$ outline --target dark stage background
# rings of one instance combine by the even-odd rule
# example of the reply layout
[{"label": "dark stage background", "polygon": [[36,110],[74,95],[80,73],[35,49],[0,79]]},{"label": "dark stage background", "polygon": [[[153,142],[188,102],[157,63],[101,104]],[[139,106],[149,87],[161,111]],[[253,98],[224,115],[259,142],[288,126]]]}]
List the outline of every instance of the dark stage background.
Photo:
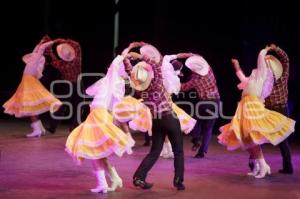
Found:
[{"label": "dark stage background", "polygon": [[[237,57],[248,75],[254,66],[256,66],[256,58],[260,49],[270,42],[277,44],[285,50],[290,57],[289,103],[291,108],[291,117],[299,121],[300,114],[299,101],[299,92],[300,42],[300,17],[295,1],[290,0],[280,2],[256,0],[232,1],[220,1],[212,0],[208,1],[186,0],[177,1],[167,0],[120,0],[119,5],[114,6],[114,0],[88,1],[47,0],[31,1],[20,1],[12,0],[1,4],[2,11],[1,16],[2,49],[1,58],[2,71],[0,77],[0,99],[1,105],[13,94],[21,78],[24,65],[20,59],[23,54],[30,52],[43,35],[47,33],[51,38],[66,37],[79,41],[82,47],[83,59],[83,72],[105,72],[113,56],[114,15],[116,10],[120,10],[120,44],[118,49],[123,49],[129,42],[143,40],[153,44],[161,50],[162,54],[168,54],[180,52],[194,52],[203,55],[213,68],[215,73],[224,106],[224,115],[233,115],[241,93],[236,87],[238,81],[230,64],[230,58]],[[3,109],[1,109],[0,117],[15,120],[14,118],[3,114]],[[297,129],[291,140],[300,140]],[[218,126],[228,121],[220,119],[216,127],[216,134]],[[85,79],[86,85],[95,80]]]}]

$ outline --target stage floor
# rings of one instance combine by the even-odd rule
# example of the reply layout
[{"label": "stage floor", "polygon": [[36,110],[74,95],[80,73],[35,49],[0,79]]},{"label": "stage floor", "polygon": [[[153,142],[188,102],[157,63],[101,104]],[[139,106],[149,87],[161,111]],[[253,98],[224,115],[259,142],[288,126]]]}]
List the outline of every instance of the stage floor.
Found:
[{"label": "stage floor", "polygon": [[88,198],[141,199],[171,198],[186,199],[254,199],[295,199],[300,198],[300,146],[292,145],[294,167],[296,172],[292,175],[283,175],[276,172],[281,166],[280,149],[269,145],[264,146],[265,157],[271,167],[273,174],[263,179],[255,179],[246,175],[248,171],[247,164],[247,154],[240,150],[229,152],[222,146],[217,143],[215,136],[211,143],[209,152],[204,159],[195,159],[191,150],[190,138],[185,136],[185,180],[186,190],[179,192],[172,187],[173,171],[173,159],[159,159],[150,172],[147,181],[154,182],[154,187],[150,190],[142,190],[135,188],[132,184],[132,176],[142,159],[150,148],[142,146],[143,142],[143,134],[133,134],[136,141],[136,146],[132,155],[125,155],[121,158],[114,156],[109,159],[115,165],[123,181],[124,187],[114,192],[106,194],[98,194],[90,193],[89,189],[94,187],[96,182],[91,170],[90,161],[85,161],[82,166],[77,166],[63,149],[68,133],[66,125],[61,126],[56,134],[52,135],[48,134],[40,138],[25,139],[25,134],[31,131],[29,123],[16,120],[9,122],[1,122],[0,129],[0,150],[1,154],[0,167],[0,199],[11,199],[15,198],[30,199],[34,198],[45,199],[67,198],[82,199]]}]

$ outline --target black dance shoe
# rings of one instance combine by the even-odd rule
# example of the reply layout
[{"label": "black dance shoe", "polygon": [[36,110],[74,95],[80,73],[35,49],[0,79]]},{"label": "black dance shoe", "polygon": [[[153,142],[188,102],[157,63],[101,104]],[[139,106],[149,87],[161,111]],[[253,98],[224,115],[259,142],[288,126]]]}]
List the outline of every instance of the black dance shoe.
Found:
[{"label": "black dance shoe", "polygon": [[178,188],[176,189],[180,191],[185,190],[185,187],[182,181],[183,180],[178,179],[180,178],[175,178],[177,179],[174,179],[173,186],[174,184],[174,187]]},{"label": "black dance shoe", "polygon": [[134,186],[139,187],[142,189],[151,189],[153,185],[152,183],[149,183],[144,180],[138,178],[134,178],[133,182]]},{"label": "black dance shoe", "polygon": [[250,171],[253,171],[254,170],[254,166],[255,162],[254,161],[250,161],[249,159],[248,165],[250,169]]},{"label": "black dance shoe", "polygon": [[200,146],[200,144],[198,143],[194,143],[192,147],[192,151],[196,151]]},{"label": "black dance shoe", "polygon": [[55,128],[48,127],[44,128],[47,130],[45,131],[51,132],[49,133],[53,134],[57,131],[56,130]]},{"label": "black dance shoe", "polygon": [[143,145],[144,146],[150,146],[151,145],[150,141],[146,141]]},{"label": "black dance shoe", "polygon": [[281,169],[277,172],[284,174],[293,174],[293,168],[283,168],[285,169]]},{"label": "black dance shoe", "polygon": [[199,152],[193,157],[200,159],[204,158],[205,155],[204,152]]}]

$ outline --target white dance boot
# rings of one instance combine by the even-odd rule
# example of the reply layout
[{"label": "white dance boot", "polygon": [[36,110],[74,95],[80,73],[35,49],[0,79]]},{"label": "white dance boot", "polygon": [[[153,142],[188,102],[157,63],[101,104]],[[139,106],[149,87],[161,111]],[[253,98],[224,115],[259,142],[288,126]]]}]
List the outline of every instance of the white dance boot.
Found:
[{"label": "white dance boot", "polygon": [[269,166],[264,159],[265,158],[260,158],[262,159],[256,159],[257,163],[258,161],[259,167],[259,171],[257,175],[255,175],[255,178],[263,178],[267,175],[270,175],[271,174],[271,170]]},{"label": "white dance boot", "polygon": [[251,176],[255,176],[258,175],[259,171],[259,167],[260,169],[259,164],[257,160],[253,160],[253,164],[254,166],[252,171],[247,173],[247,175]]},{"label": "white dance boot", "polygon": [[134,142],[134,140],[130,132],[128,132],[126,133],[129,138],[129,140]]},{"label": "white dance boot", "polygon": [[166,145],[166,152],[163,156],[163,158],[174,158],[174,154],[172,150],[172,147],[170,142],[165,143],[163,144]]},{"label": "white dance boot", "polygon": [[37,121],[32,123],[31,126],[33,130],[33,132],[29,134],[25,135],[30,138],[33,137],[39,137],[46,132],[40,120]]},{"label": "white dance boot", "polygon": [[160,156],[163,157],[167,154],[167,145],[164,141],[162,152],[161,150]]},{"label": "white dance boot", "polygon": [[115,168],[116,167],[113,167],[109,169],[109,176],[110,178],[112,183],[111,187],[108,188],[108,191],[115,191],[118,187],[122,188],[123,187],[123,183],[122,180],[118,174]]},{"label": "white dance boot", "polygon": [[96,193],[107,193],[108,189],[108,185],[105,177],[105,171],[103,170],[97,170],[96,172],[95,170],[95,174],[97,179],[97,187],[93,189],[90,190],[91,192]]},{"label": "white dance boot", "polygon": [[42,132],[42,135],[45,135],[46,134],[46,130],[43,125],[41,121],[39,119],[39,126]]},{"label": "white dance boot", "polygon": [[[130,132],[127,132],[126,135],[128,136],[129,142],[135,143],[135,142]],[[129,148],[127,148],[126,151],[128,154],[132,154],[133,152],[131,147]]]}]

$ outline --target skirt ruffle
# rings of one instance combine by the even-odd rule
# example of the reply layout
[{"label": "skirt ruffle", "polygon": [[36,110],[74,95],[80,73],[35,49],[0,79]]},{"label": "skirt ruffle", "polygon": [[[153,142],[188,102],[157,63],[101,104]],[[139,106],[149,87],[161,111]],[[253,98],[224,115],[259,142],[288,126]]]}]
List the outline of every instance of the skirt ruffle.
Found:
[{"label": "skirt ruffle", "polygon": [[106,109],[100,108],[92,109],[86,120],[71,132],[67,139],[66,144],[66,151],[79,163],[84,159],[89,159],[93,160],[107,157],[114,153],[118,156],[122,156],[124,152],[130,153],[131,149],[134,145],[134,141],[128,136],[119,128],[113,124],[113,120],[112,116]]},{"label": "skirt ruffle", "polygon": [[130,128],[136,131],[147,132],[151,134],[152,124],[152,116],[149,108],[140,101],[142,100],[138,100],[130,96],[127,96],[119,102],[115,104],[114,108],[113,109],[113,114],[114,118],[118,120],[120,122],[128,122]]},{"label": "skirt ruffle", "polygon": [[173,110],[176,114],[179,120],[181,128],[181,131],[185,133],[186,134],[190,133],[194,127],[196,123],[196,120],[194,119],[183,110],[180,108],[174,103],[172,103],[172,108]]},{"label": "skirt ruffle", "polygon": [[226,145],[228,150],[234,150],[240,147],[243,149],[247,149],[252,147],[256,145],[260,145],[266,143],[270,143],[274,145],[278,144],[284,140],[294,131],[295,121],[277,112],[269,110],[265,108],[263,103],[255,96],[244,96],[239,103],[235,114],[233,118],[230,123],[223,126],[219,129],[221,133],[218,137],[219,143]]},{"label": "skirt ruffle", "polygon": [[[150,111],[148,107],[141,102],[141,100],[138,100],[130,96],[128,96],[119,102],[115,104],[113,111],[114,118],[118,120],[120,122],[128,122],[131,129],[144,132],[148,132],[150,136],[151,135],[152,123],[152,116]],[[181,128],[181,132],[182,131],[187,134],[193,129],[196,123],[196,120],[194,119],[186,113],[174,103],[172,103],[172,108],[175,113],[179,119]]]},{"label": "skirt ruffle", "polygon": [[24,117],[38,115],[45,112],[49,111],[54,112],[63,104],[56,98],[41,84],[39,80],[32,76],[24,74],[21,82],[13,96],[6,102],[5,102],[3,106],[5,110],[3,111],[8,114],[13,115],[16,117]]}]

